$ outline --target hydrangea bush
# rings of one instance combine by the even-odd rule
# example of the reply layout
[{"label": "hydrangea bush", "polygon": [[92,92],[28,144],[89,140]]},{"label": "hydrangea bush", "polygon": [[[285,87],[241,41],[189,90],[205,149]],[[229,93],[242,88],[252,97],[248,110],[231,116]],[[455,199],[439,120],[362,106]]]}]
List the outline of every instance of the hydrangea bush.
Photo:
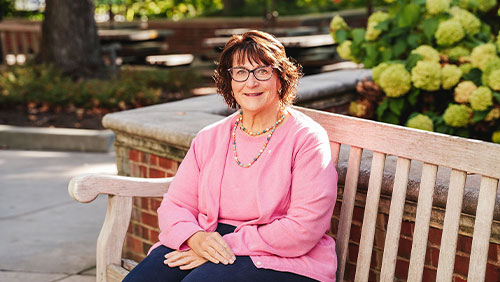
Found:
[{"label": "hydrangea bush", "polygon": [[[349,108],[350,115],[368,118],[376,118],[380,121],[408,126],[414,128],[485,140],[500,143],[500,33],[499,28],[500,12],[498,0],[385,0],[389,5],[386,11],[377,11],[368,18],[366,29],[360,28],[351,28],[339,15],[333,18],[330,25],[331,35],[338,44],[337,51],[341,58],[359,63],[372,70],[372,81],[365,81],[358,85],[359,95],[358,99],[352,102]],[[363,92],[363,84],[372,83],[367,89],[379,89],[378,94],[370,91]],[[370,107],[377,110],[368,111]]]}]

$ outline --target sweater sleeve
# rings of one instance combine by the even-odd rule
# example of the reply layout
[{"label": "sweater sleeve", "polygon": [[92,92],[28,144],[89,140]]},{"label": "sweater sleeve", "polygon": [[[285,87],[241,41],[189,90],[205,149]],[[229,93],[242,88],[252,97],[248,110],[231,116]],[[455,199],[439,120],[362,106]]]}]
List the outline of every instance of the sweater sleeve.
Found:
[{"label": "sweater sleeve", "polygon": [[180,166],[173,181],[170,186],[169,191],[164,195],[160,206],[157,211],[158,213],[159,226],[161,231],[159,238],[161,244],[173,249],[189,249],[184,243],[190,236],[199,231],[203,230],[199,225],[197,220],[198,210],[198,183],[200,168],[196,154],[196,137]]},{"label": "sweater sleeve", "polygon": [[329,229],[337,192],[337,173],[332,162],[328,138],[323,130],[318,134],[311,134],[299,149],[292,164],[290,204],[285,216],[263,225],[246,225],[236,232],[223,236],[236,255],[276,255],[284,257],[299,257],[309,252],[320,240]]}]

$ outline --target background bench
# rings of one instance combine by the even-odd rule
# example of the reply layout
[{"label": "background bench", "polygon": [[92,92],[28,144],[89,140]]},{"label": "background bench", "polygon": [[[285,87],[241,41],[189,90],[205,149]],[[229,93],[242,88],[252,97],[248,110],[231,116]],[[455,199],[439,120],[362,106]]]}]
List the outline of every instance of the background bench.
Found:
[{"label": "background bench", "polygon": [[[374,279],[370,274],[379,205],[385,170],[391,162],[395,162],[395,170],[387,229],[384,241],[381,271],[377,279],[384,281],[395,281],[396,265],[403,213],[410,176],[410,166],[421,170],[415,222],[408,273],[408,281],[422,281],[433,199],[438,167],[450,168],[450,174],[437,272],[435,281],[452,281],[455,264],[455,256],[465,188],[469,178],[480,178],[479,194],[473,229],[472,245],[467,281],[485,281],[486,269],[498,184],[500,176],[500,145],[416,130],[334,114],[300,108],[307,114],[320,123],[329,133],[333,157],[340,173],[344,175],[339,184],[341,204],[340,218],[330,234],[336,238],[338,261],[337,281],[352,280],[351,275],[346,275],[347,264],[349,252],[349,240],[359,184],[363,152],[370,154],[371,162],[365,207],[354,276],[354,281],[366,281]],[[91,175],[77,177],[72,180],[69,186],[70,195],[79,202],[90,202],[99,194],[109,194],[107,215],[97,245],[97,281],[120,281],[134,263],[122,263],[122,249],[132,211],[132,197],[159,197],[167,191],[171,178],[149,179],[114,176]],[[348,149],[348,159],[342,160],[342,153]]]}]

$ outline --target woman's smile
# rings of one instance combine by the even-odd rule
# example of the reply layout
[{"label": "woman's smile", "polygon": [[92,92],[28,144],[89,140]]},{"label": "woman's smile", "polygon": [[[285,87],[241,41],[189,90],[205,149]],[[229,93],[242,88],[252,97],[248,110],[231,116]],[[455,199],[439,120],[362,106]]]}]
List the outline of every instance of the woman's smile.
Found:
[{"label": "woman's smile", "polygon": [[263,92],[259,92],[255,93],[246,93],[243,95],[247,96],[252,97],[257,97],[263,94]]}]

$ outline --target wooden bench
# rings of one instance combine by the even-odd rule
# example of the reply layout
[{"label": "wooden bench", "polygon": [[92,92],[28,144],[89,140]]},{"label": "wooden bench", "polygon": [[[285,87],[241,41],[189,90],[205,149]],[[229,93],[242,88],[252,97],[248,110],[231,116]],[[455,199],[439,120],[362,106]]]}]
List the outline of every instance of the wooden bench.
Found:
[{"label": "wooden bench", "polygon": [[[341,145],[350,146],[345,182],[339,186],[343,191],[339,224],[336,237],[338,262],[337,281],[344,280],[353,212],[363,151],[373,151],[360,243],[355,272],[355,281],[368,281],[375,231],[376,220],[386,159],[396,157],[397,161],[380,277],[380,281],[395,281],[396,260],[411,161],[423,162],[408,276],[408,281],[422,281],[435,183],[438,167],[452,168],[445,212],[436,281],[452,281],[457,243],[457,237],[467,174],[481,175],[479,197],[474,228],[468,273],[468,281],[484,281],[497,189],[500,176],[500,145],[417,130],[303,108],[297,108],[321,124],[329,134],[334,162],[338,164]],[[108,194],[108,210],[97,244],[97,281],[120,281],[134,264],[122,261],[122,250],[132,210],[132,197],[160,197],[167,191],[172,178],[152,179],[99,175],[84,175],[72,179],[69,185],[69,194],[78,202],[90,202],[100,194]]]}]

